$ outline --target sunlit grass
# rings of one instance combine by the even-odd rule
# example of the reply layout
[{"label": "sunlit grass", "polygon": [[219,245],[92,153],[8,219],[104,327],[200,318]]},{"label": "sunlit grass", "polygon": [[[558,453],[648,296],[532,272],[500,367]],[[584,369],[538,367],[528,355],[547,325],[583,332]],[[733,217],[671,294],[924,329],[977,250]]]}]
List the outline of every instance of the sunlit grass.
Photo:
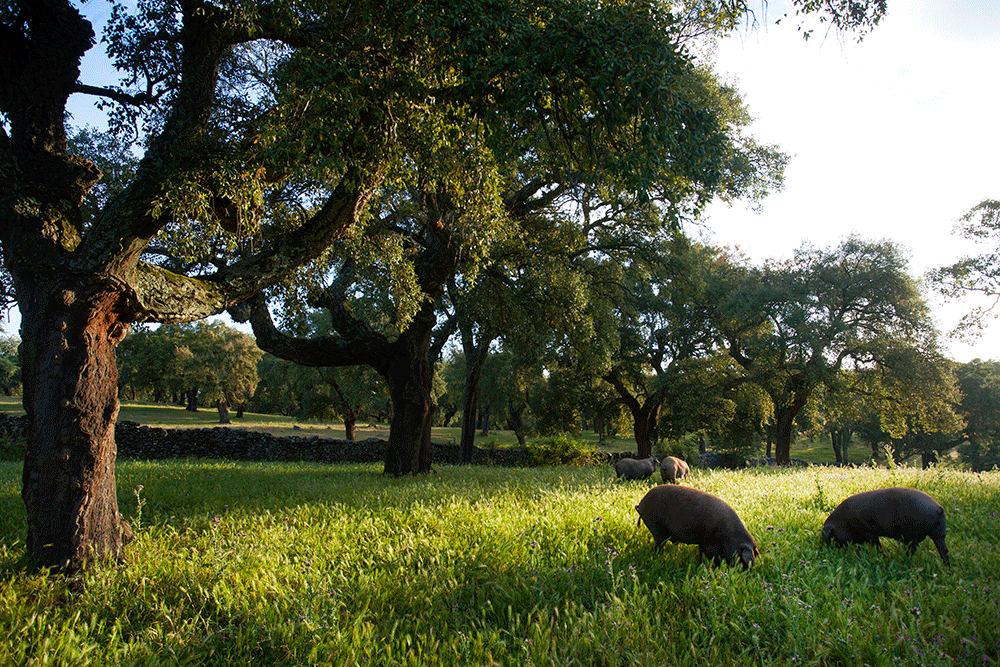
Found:
[{"label": "sunlit grass", "polygon": [[[437,475],[398,479],[382,477],[379,465],[341,465],[123,461],[118,465],[119,508],[139,528],[126,565],[89,572],[77,583],[44,576],[25,566],[19,465],[0,463],[0,664],[246,664],[499,665],[995,664],[1000,638],[996,600],[1000,567],[1000,473],[866,469],[724,472],[694,471],[689,483],[730,501],[759,542],[762,557],[750,572],[699,566],[695,547],[675,544],[654,555],[648,531],[636,526],[634,506],[651,483],[615,483],[609,468],[506,469],[440,466]],[[953,570],[946,569],[928,541],[910,558],[899,544],[888,540],[882,554],[870,548],[820,549],[819,528],[828,512],[851,492],[895,484],[922,488],[947,507]]]}]

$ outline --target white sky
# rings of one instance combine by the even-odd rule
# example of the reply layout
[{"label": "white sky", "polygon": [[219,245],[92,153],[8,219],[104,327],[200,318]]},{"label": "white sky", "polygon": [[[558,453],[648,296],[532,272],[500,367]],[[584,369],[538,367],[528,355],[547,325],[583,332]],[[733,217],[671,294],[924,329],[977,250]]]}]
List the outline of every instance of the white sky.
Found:
[{"label": "white sky", "polygon": [[[794,17],[772,25],[785,11],[774,1],[766,11],[769,25],[750,31],[722,42],[717,53],[717,71],[736,82],[756,120],[750,130],[760,142],[777,144],[791,156],[784,191],[766,199],[761,215],[740,207],[713,206],[707,223],[715,243],[739,247],[753,262],[786,258],[806,240],[819,247],[831,247],[853,232],[870,239],[890,238],[910,250],[912,274],[919,276],[932,267],[950,264],[963,255],[980,252],[971,243],[951,234],[956,220],[984,198],[1000,198],[1000,127],[1000,87],[997,74],[1000,63],[1000,3],[995,0],[889,0],[887,18],[859,44],[853,36],[816,32],[807,42],[797,31]],[[977,357],[1000,360],[1000,325],[970,344],[949,343],[950,356],[962,362]],[[942,331],[949,331],[970,303],[946,305],[927,294]]]},{"label": "white sky", "polygon": [[[961,256],[978,252],[975,246],[951,234],[956,219],[984,198],[1000,198],[1000,128],[997,120],[1000,115],[1000,3],[996,0],[890,0],[887,19],[859,44],[853,36],[816,31],[808,41],[801,37],[793,17],[773,25],[785,12],[783,0],[774,0],[756,14],[761,26],[721,42],[716,55],[717,70],[726,78],[735,80],[756,120],[750,130],[760,142],[777,144],[791,156],[784,191],[766,199],[761,215],[738,206],[713,206],[707,223],[714,243],[738,247],[755,262],[788,257],[806,240],[820,247],[833,246],[852,232],[871,239],[891,238],[910,250],[912,273],[918,277],[931,267],[949,264]],[[949,344],[952,357],[962,362],[975,357],[1000,359],[1000,323],[975,342]],[[85,60],[83,82],[98,85],[112,84],[113,71],[97,44]],[[943,331],[949,330],[970,302],[945,305],[927,294]],[[98,30],[111,9],[107,0],[91,0],[80,5]],[[94,98],[78,95],[70,98],[70,109],[79,125],[88,122]],[[16,333],[20,318],[15,309],[3,330]]]}]

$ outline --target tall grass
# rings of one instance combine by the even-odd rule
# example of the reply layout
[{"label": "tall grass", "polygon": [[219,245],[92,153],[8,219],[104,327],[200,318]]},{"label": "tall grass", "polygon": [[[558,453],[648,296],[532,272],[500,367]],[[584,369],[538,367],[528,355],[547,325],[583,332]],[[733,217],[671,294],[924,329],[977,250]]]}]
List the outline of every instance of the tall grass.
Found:
[{"label": "tall grass", "polygon": [[[92,570],[71,581],[36,571],[23,561],[25,527],[17,464],[0,463],[0,664],[65,665],[185,664],[476,665],[896,665],[980,665],[997,663],[1000,637],[998,609],[1000,474],[865,468],[693,473],[688,483],[724,498],[736,508],[759,543],[761,557],[750,572],[699,565],[695,546],[671,545],[656,554],[633,508],[650,484],[614,482],[609,468],[496,469],[441,466],[437,475],[399,479],[384,478],[373,465],[257,464],[179,461],[153,463],[124,461],[117,466],[121,511],[139,528],[126,565]],[[850,493],[894,484],[923,488],[946,507],[953,569],[945,568],[928,540],[912,558],[892,540],[880,554],[871,548],[820,549],[819,529],[828,512]]]}]

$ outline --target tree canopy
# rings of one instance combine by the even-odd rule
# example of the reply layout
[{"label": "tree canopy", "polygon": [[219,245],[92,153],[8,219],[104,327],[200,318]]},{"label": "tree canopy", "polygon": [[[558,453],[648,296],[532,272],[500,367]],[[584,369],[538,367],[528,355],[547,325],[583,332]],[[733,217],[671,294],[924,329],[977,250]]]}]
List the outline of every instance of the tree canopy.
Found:
[{"label": "tree canopy", "polygon": [[[115,499],[113,422],[118,409],[115,349],[133,322],[189,322],[227,309],[315,260],[359,223],[377,217],[370,204],[403,184],[424,184],[422,198],[440,211],[459,212],[448,238],[464,237],[469,257],[504,233],[507,219],[520,201],[551,196],[599,170],[611,205],[659,201],[670,218],[694,211],[739,179],[738,143],[705,101],[705,90],[674,34],[674,15],[655,2],[607,3],[598,0],[363,2],[142,0],[132,9],[116,4],[104,37],[108,55],[123,75],[120,85],[102,88],[80,78],[80,58],[95,44],[95,31],[69,0],[1,0],[0,28],[0,247],[22,317],[22,373],[28,425],[23,495],[28,515],[27,551],[41,563],[72,571],[97,558],[117,558],[130,535]],[[92,95],[109,107],[118,158],[96,136],[70,143],[65,104],[71,94]],[[794,8],[856,26],[876,21],[884,4],[795,1]],[[747,6],[709,0],[696,10],[726,26]],[[102,179],[103,166],[109,187],[89,198]]]},{"label": "tree canopy", "polygon": [[[935,327],[899,248],[888,241],[870,242],[852,236],[836,247],[826,250],[805,246],[791,260],[748,272],[729,291],[729,298],[720,304],[716,319],[726,339],[729,352],[746,373],[749,380],[763,388],[774,405],[777,461],[787,465],[794,420],[818,387],[839,383],[843,370],[857,370],[860,378],[871,374],[880,391],[894,391],[898,397],[926,396],[925,406],[936,405],[932,397],[948,385],[946,376],[933,371],[944,363],[937,348]],[[923,413],[931,430],[932,410]]]},{"label": "tree canopy", "polygon": [[963,216],[957,227],[958,234],[966,238],[984,244],[987,248],[979,255],[965,257],[950,265],[931,270],[927,275],[942,294],[949,298],[959,298],[969,293],[980,294],[993,300],[989,305],[976,307],[964,316],[956,329],[962,333],[979,333],[984,329],[989,318],[996,317],[996,307],[1000,299],[1000,201],[987,198]]}]

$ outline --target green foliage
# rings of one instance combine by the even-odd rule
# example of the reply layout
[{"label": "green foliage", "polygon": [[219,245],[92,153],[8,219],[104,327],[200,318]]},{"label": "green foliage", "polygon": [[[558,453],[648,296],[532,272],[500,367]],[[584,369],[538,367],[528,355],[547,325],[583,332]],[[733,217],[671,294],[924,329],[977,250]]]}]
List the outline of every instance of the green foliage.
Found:
[{"label": "green foliage", "polygon": [[0,336],[0,392],[7,396],[20,392],[22,384],[19,351],[20,340],[12,336]]},{"label": "green foliage", "polygon": [[302,419],[330,420],[335,419],[372,420],[385,413],[388,397],[384,382],[373,370],[367,367],[341,368],[300,366],[265,353],[258,365],[259,383],[253,396],[253,404],[261,412],[296,416]]},{"label": "green foliage", "polygon": [[702,436],[697,433],[690,433],[678,438],[666,438],[658,441],[655,451],[656,457],[661,458],[668,456],[674,456],[682,459],[690,464],[700,460],[699,440]]},{"label": "green foliage", "polygon": [[599,465],[604,462],[603,455],[591,445],[582,441],[572,440],[564,435],[556,435],[550,437],[529,441],[526,447],[534,462],[538,465]]},{"label": "green foliage", "polygon": [[92,223],[101,209],[113,198],[121,194],[135,174],[138,158],[129,148],[127,142],[121,142],[111,133],[100,132],[88,127],[79,130],[69,139],[68,146],[69,151],[92,162],[101,172],[101,179],[86,195],[82,209],[83,222],[87,225]]},{"label": "green foliage", "polygon": [[[140,507],[134,491],[141,485],[141,527],[122,567],[90,570],[74,580],[50,576],[23,564],[24,508],[18,496],[20,466],[0,465],[0,664],[216,664],[525,665],[779,665],[984,665],[1000,659],[995,598],[1000,555],[994,535],[1000,484],[998,473],[972,474],[941,470],[830,469],[791,471],[695,472],[687,482],[723,498],[735,508],[758,543],[762,555],[751,571],[700,566],[694,546],[669,544],[656,553],[633,508],[645,489],[610,483],[607,467],[559,467],[524,470],[442,466],[436,475],[390,480],[368,465],[173,463],[120,462],[118,473],[120,510],[135,524]],[[829,510],[850,494],[895,483],[928,491],[946,508],[953,568],[948,571],[926,541],[911,558],[897,541],[885,540],[884,549],[819,547],[819,529]]]},{"label": "green foliage", "polygon": [[26,445],[26,439],[22,436],[15,437],[5,432],[0,433],[0,461],[5,461],[20,462],[24,460]]},{"label": "green foliage", "polygon": [[246,401],[252,396],[258,381],[257,364],[263,353],[256,346],[253,337],[215,321],[176,325],[163,325],[155,329],[140,329],[129,334],[120,344],[118,356],[120,383],[136,391],[143,392],[160,401],[169,399],[171,394],[194,390],[200,394],[203,402],[224,399],[232,403]]},{"label": "green foliage", "polygon": [[950,299],[961,298],[969,293],[982,295],[993,298],[992,304],[975,308],[963,317],[956,329],[956,333],[967,335],[981,335],[989,320],[995,317],[994,307],[1000,294],[1000,200],[985,199],[964,215],[956,228],[956,232],[963,237],[985,245],[985,251],[979,255],[965,257],[951,265],[934,269],[928,272],[928,277],[942,295]]},{"label": "green foliage", "polygon": [[970,463],[974,470],[990,469],[1000,464],[1000,361],[983,361],[977,359],[957,366],[956,373],[962,397],[958,410],[967,423],[963,433],[967,440],[960,448],[962,458]]},{"label": "green foliage", "polygon": [[790,260],[727,276],[717,289],[722,295],[715,320],[729,341],[728,350],[746,373],[746,378],[760,387],[769,395],[774,409],[779,461],[787,462],[787,449],[795,419],[819,387],[843,387],[843,371],[854,369],[857,382],[846,389],[859,392],[877,405],[885,428],[901,434],[910,420],[925,430],[946,432],[957,425],[952,408],[956,396],[953,379],[937,344],[937,333],[915,280],[908,273],[907,262],[899,247],[887,241],[871,242],[852,236],[833,248],[822,250],[806,245]]}]

